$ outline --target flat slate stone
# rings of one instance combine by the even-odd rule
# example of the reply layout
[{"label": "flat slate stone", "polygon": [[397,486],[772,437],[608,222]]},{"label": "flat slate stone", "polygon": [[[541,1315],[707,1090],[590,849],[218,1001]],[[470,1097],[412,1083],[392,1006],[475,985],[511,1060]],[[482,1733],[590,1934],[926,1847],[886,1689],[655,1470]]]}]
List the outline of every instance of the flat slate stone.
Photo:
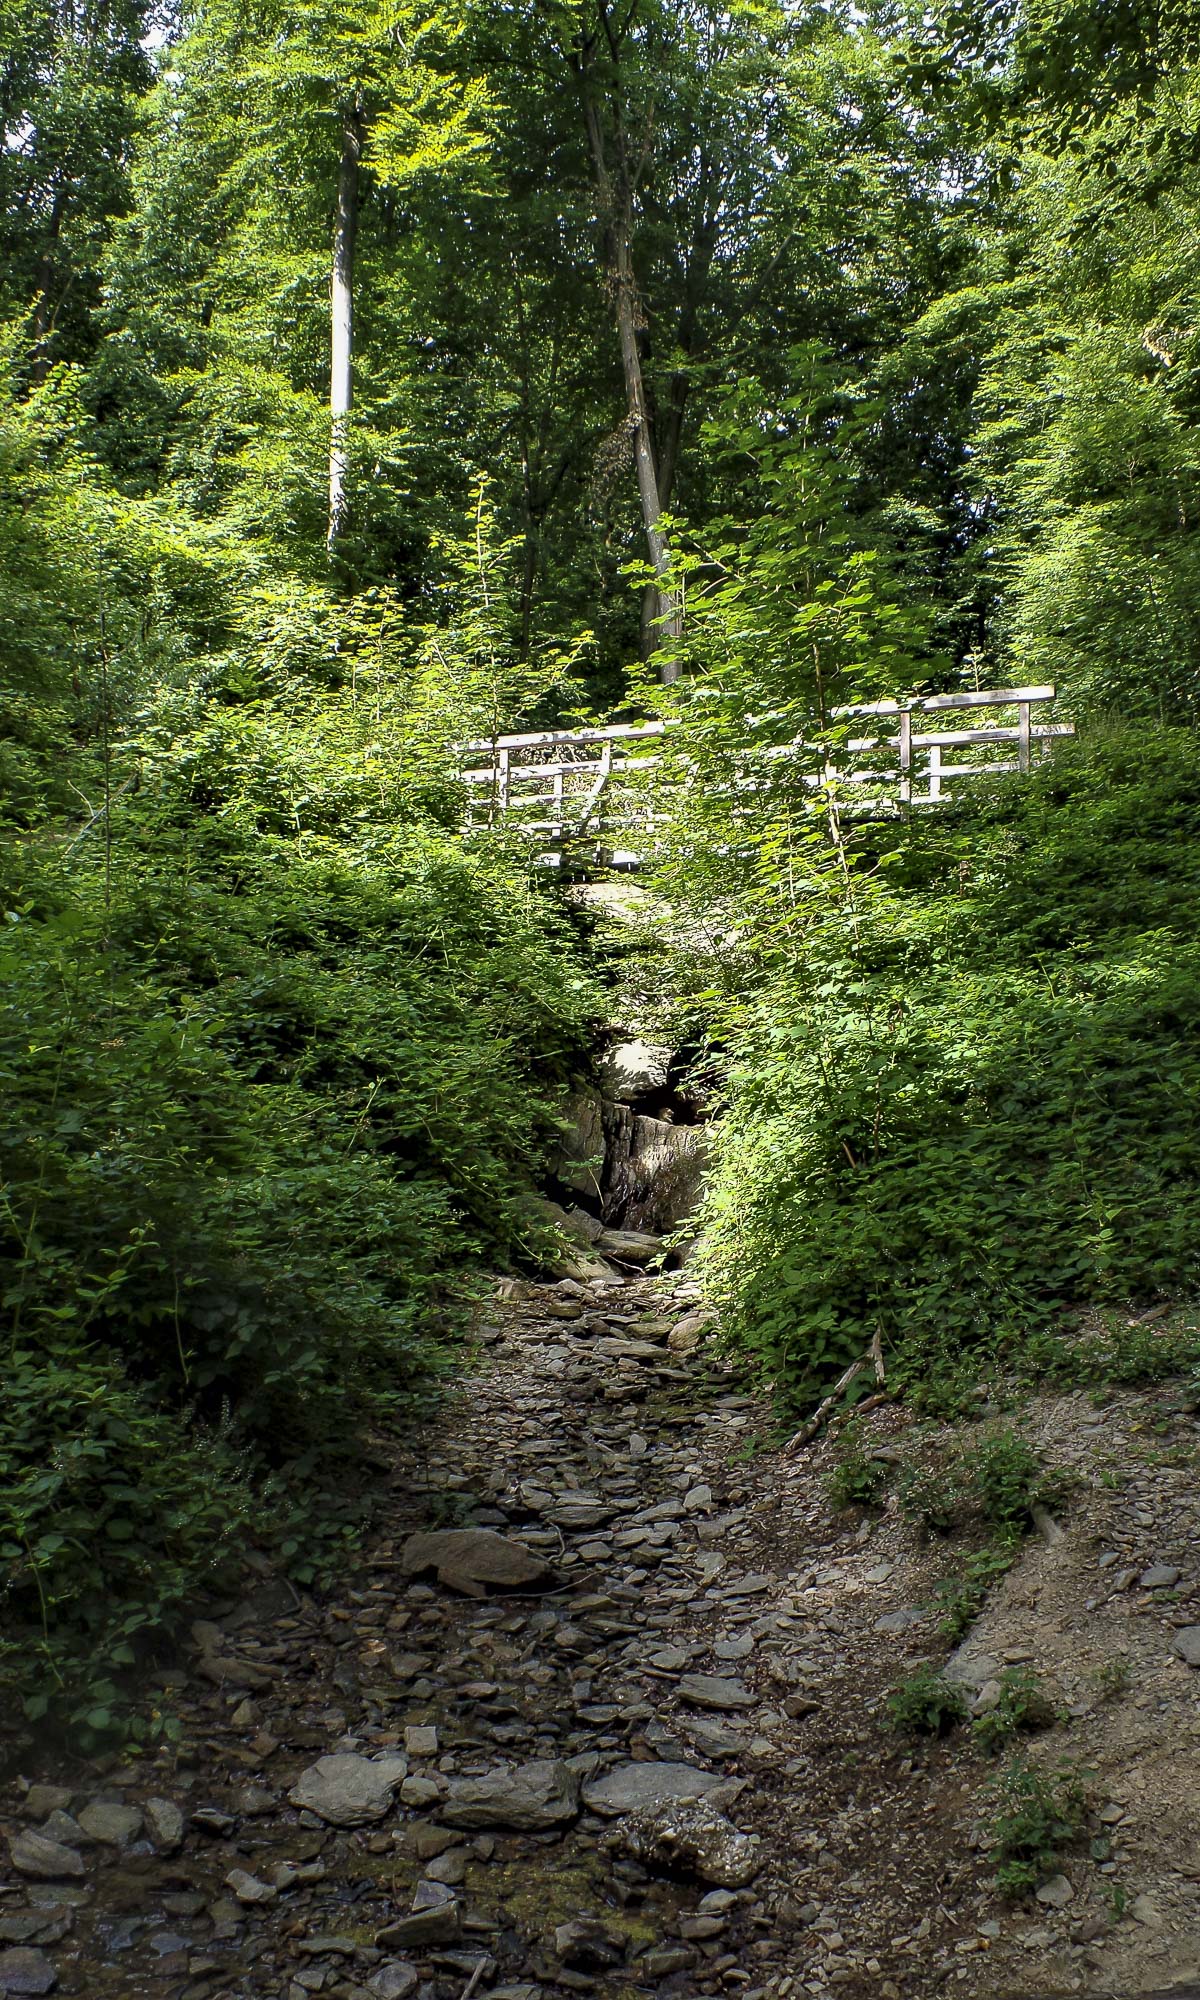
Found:
[{"label": "flat slate stone", "polygon": [[89,1838],[101,1844],[122,1848],[136,1840],[143,1828],[143,1814],[139,1809],[119,1803],[96,1802],[86,1806],[77,1815],[78,1825]]},{"label": "flat slate stone", "polygon": [[49,1959],[37,1949],[19,1947],[0,1952],[0,1994],[25,1995],[43,1995],[51,1993],[57,1985],[57,1974]]},{"label": "flat slate stone", "polygon": [[452,1780],[439,1815],[446,1825],[464,1828],[506,1828],[522,1831],[547,1830],[573,1821],[579,1813],[579,1780],[577,1774],[562,1760],[539,1760],[479,1777]]},{"label": "flat slate stone", "polygon": [[896,1634],[909,1630],[923,1623],[925,1615],[918,1607],[904,1607],[883,1615],[876,1621],[875,1630],[879,1632]]},{"label": "flat slate stone", "polygon": [[483,1597],[487,1589],[512,1590],[536,1585],[550,1575],[549,1566],[522,1544],[487,1528],[417,1532],[406,1541],[401,1559],[403,1569],[411,1575],[435,1571],[439,1581],[465,1595]]},{"label": "flat slate stone", "polygon": [[1200,1668],[1200,1625],[1181,1628],[1175,1635],[1174,1649],[1178,1656],[1190,1667]]},{"label": "flat slate stone", "polygon": [[324,1756],[302,1774],[287,1796],[294,1805],[310,1811],[330,1824],[351,1827],[383,1819],[391,1804],[393,1793],[408,1773],[408,1762],[404,1756],[388,1756],[372,1759],[351,1752]]},{"label": "flat slate stone", "polygon": [[619,1764],[584,1786],[583,1801],[589,1809],[606,1816],[615,1816],[671,1801],[699,1799],[729,1783],[719,1775],[681,1762],[629,1761]]},{"label": "flat slate stone", "polygon": [[17,1872],[33,1879],[53,1881],[70,1879],[81,1880],[85,1875],[85,1867],[81,1856],[73,1849],[30,1830],[23,1830],[10,1841],[10,1852],[12,1863]]},{"label": "flat slate stone", "polygon": [[741,1681],[731,1677],[700,1674],[685,1674],[677,1684],[679,1695],[694,1706],[724,1712],[753,1708],[757,1705],[758,1697]]}]

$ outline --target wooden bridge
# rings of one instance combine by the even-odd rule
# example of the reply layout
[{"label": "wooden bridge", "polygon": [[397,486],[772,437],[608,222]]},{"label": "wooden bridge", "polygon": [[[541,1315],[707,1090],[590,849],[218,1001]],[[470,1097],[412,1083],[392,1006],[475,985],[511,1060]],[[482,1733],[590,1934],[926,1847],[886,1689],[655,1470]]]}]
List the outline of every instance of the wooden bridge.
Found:
[{"label": "wooden bridge", "polygon": [[[931,695],[907,702],[883,701],[834,710],[831,732],[820,741],[770,742],[771,717],[753,719],[751,729],[764,732],[762,747],[738,750],[728,780],[715,780],[711,788],[737,797],[737,816],[751,816],[755,791],[804,788],[857,814],[886,816],[947,801],[959,780],[1029,771],[1034,759],[1049,755],[1053,739],[1074,735],[1073,724],[1032,719],[1056,697],[1053,685]],[[510,823],[521,829],[547,865],[560,865],[565,852],[590,844],[611,867],[633,867],[662,840],[676,788],[709,784],[685,755],[668,755],[667,733],[680,725],[672,720],[496,736],[459,744],[460,776],[469,790],[468,827]],[[956,728],[926,726],[957,714],[967,719]],[[851,733],[861,717],[864,733]]]}]

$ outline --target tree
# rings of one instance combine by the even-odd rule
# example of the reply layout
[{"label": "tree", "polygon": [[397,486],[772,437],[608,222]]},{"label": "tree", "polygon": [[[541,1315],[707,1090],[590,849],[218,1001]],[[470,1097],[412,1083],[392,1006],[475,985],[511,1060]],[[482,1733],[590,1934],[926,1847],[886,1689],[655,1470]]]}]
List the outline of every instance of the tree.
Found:
[{"label": "tree", "polygon": [[140,100],[152,80],[146,41],[152,13],[151,0],[100,0],[82,9],[71,0],[15,0],[0,12],[0,314],[28,316],[33,374],[43,380],[53,360],[86,355],[95,340],[90,315],[98,299],[101,265],[111,224],[128,206],[130,140]]}]

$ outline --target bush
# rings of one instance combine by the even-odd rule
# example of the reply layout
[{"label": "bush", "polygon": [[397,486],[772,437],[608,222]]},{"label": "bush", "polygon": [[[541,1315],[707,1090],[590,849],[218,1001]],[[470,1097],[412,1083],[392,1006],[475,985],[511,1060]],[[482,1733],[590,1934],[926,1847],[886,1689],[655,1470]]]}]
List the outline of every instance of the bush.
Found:
[{"label": "bush", "polygon": [[996,1806],[988,1828],[991,1861],[996,1865],[996,1884],[1003,1894],[1015,1897],[1027,1893],[1058,1860],[1062,1851],[1078,1840],[1086,1824],[1087,1807],[1083,1776],[1077,1768],[1065,1765],[1052,1774],[1043,1773],[1018,1756],[990,1787]]},{"label": "bush", "polygon": [[989,1589],[1011,1569],[1019,1551],[1017,1537],[1010,1535],[987,1547],[976,1551],[965,1559],[958,1574],[942,1582],[935,1591],[934,1604],[939,1613],[938,1632],[950,1645],[957,1645],[983,1610]]},{"label": "bush", "polygon": [[1020,1666],[1004,1670],[999,1677],[999,1696],[994,1705],[974,1718],[972,1732],[983,1748],[992,1753],[998,1752],[1018,1731],[1032,1732],[1050,1727],[1056,1719],[1055,1707],[1040,1685],[1035,1673],[1027,1667]]},{"label": "bush", "polygon": [[876,1504],[885,1492],[891,1475],[891,1468],[886,1460],[868,1453],[858,1429],[851,1424],[840,1434],[834,1449],[834,1461],[826,1481],[831,1502],[836,1509],[843,1510],[857,1506],[865,1507]]},{"label": "bush", "polygon": [[39,1710],[48,1683],[76,1715],[110,1706],[94,1692],[171,1622],[241,1533],[270,1531],[252,1496],[273,1469],[301,1463],[312,1506],[368,1420],[400,1416],[441,1368],[447,1340],[462,1322],[478,1264],[519,1256],[530,1231],[526,1198],[555,1123],[561,1082],[586,1039],[590,995],[560,923],[506,873],[429,834],[394,852],[390,872],[279,856],[255,894],[232,892],[216,868],[192,886],[135,851],[117,853],[135,886],[106,902],[86,872],[70,890],[26,867],[0,939],[0,1243],[12,1351],[5,1383],[17,1421],[0,1458],[0,1564],[8,1641],[0,1666]]},{"label": "bush", "polygon": [[[9,1424],[0,1447],[0,1670],[9,1716],[72,1718],[90,1739],[122,1720],[121,1675],[170,1637],[193,1595],[227,1574],[247,1538],[269,1543],[304,1575],[346,1528],[363,1430],[423,1406],[468,1311],[481,1268],[524,1256],[536,1230],[529,1203],[566,1090],[590,1048],[597,1004],[570,911],[493,845],[459,840],[461,806],[444,752],[457,713],[503,715],[502,633],[483,634],[462,577],[435,645],[387,590],[348,599],[267,568],[252,548],[116,493],[87,455],[66,377],[35,395],[0,398],[0,568],[14,585],[0,612],[0,861],[0,1262]],[[536,699],[540,671],[523,664],[513,683]],[[471,548],[487,568],[487,523]],[[479,592],[498,620],[491,572]]]},{"label": "bush", "polygon": [[901,1510],[928,1530],[945,1533],[974,1523],[998,1531],[1001,1538],[1028,1531],[1035,1509],[1060,1504],[1068,1489],[1064,1475],[1047,1470],[1032,1445],[1012,1429],[1001,1429],[959,1440],[949,1451],[926,1462],[916,1461],[907,1467],[900,1488]]},{"label": "bush", "polygon": [[1190,733],[1157,732],[1078,749],[1030,776],[889,835],[884,853],[877,828],[855,836],[855,921],[821,903],[751,1013],[721,1133],[709,1213],[711,1279],[731,1327],[791,1400],[808,1400],[881,1332],[890,1381],[919,1400],[970,1356],[989,1375],[1067,1313],[1098,1302],[1186,1294],[1200,1278],[1200,1152],[1193,1113],[1200,1081],[1200,774]]},{"label": "bush", "polygon": [[968,1705],[963,1689],[932,1668],[923,1665],[889,1691],[885,1705],[888,1727],[900,1734],[940,1736],[947,1733],[967,1717]]}]

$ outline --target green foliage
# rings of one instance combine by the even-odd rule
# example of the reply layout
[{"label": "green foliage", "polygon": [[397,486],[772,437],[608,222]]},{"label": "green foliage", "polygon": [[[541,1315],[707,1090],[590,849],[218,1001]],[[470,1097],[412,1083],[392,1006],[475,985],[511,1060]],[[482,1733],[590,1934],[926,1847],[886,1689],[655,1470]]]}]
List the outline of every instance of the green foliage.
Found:
[{"label": "green foliage", "polygon": [[921,1666],[908,1675],[889,1692],[885,1705],[888,1727],[898,1734],[940,1736],[946,1734],[966,1718],[968,1711],[966,1696],[962,1688],[931,1667]]},{"label": "green foliage", "polygon": [[529,885],[494,842],[468,847],[452,832],[460,806],[444,757],[454,715],[496,718],[537,690],[539,668],[507,676],[503,621],[485,622],[506,561],[481,506],[448,611],[415,628],[387,592],[350,606],[295,578],[268,579],[244,549],[215,557],[195,524],[122,499],[83,451],[67,383],[5,412],[1,532],[21,597],[0,638],[14,692],[9,737],[20,773],[0,858],[0,1260],[13,1425],[0,1466],[0,1583],[7,1611],[0,1672],[33,1719],[51,1709],[93,1737],[122,1716],[119,1681],[254,1538],[310,1564],[316,1525],[331,1485],[345,1493],[364,1426],[404,1418],[438,1376],[470,1301],[477,1267],[522,1256],[532,1237],[528,1206],[567,1083],[586,1055],[597,1001],[564,906]]},{"label": "green foliage", "polygon": [[965,1556],[955,1574],[940,1583],[934,1594],[934,1607],[938,1614],[938,1633],[951,1645],[957,1645],[970,1629],[983,1610],[990,1588],[1011,1569],[1019,1551],[1019,1543],[1013,1535],[998,1540]]},{"label": "green foliage", "polygon": [[911,1462],[899,1486],[902,1511],[928,1531],[944,1533],[978,1523],[1003,1535],[1021,1534],[1029,1528],[1034,1508],[1052,1506],[1064,1497],[1066,1487],[1062,1476],[1048,1471],[1032,1445],[1012,1429],[998,1429],[979,1435],[966,1435],[945,1453]]},{"label": "green foliage", "polygon": [[917,1389],[968,1352],[990,1373],[1073,1308],[1106,1300],[1186,1293],[1200,1272],[1200,1177],[1189,1105],[1200,1080],[1194,956],[1200,892],[1195,863],[1200,794],[1190,737],[1119,735],[1058,759],[1050,769],[892,836],[888,855],[874,833],[859,839],[847,901],[800,913],[772,954],[777,967],[763,996],[745,1014],[711,1203],[711,1276],[733,1327],[789,1397],[805,1397],[882,1334],[891,1380]]},{"label": "green foliage", "polygon": [[1032,1890],[1065,1850],[1078,1840],[1086,1824],[1087,1800],[1083,1773],[1073,1766],[1061,1765],[1053,1774],[1044,1772],[1017,1756],[990,1786],[995,1805],[986,1831],[998,1889],[1007,1896],[1018,1897]]},{"label": "green foliage", "polygon": [[1133,1680],[1133,1663],[1128,1655],[1115,1654],[1102,1662],[1091,1676],[1092,1683],[1100,1700],[1116,1700],[1128,1690]]},{"label": "green foliage", "polygon": [[1019,1666],[1003,1670],[999,1677],[1000,1696],[994,1705],[975,1717],[972,1724],[972,1734],[987,1752],[997,1754],[1018,1732],[1033,1732],[1051,1726],[1056,1719],[1056,1708],[1038,1682],[1036,1674],[1029,1667]]},{"label": "green foliage", "polygon": [[891,1468],[886,1460],[868,1451],[861,1434],[852,1424],[841,1431],[834,1450],[834,1461],[826,1482],[832,1504],[839,1510],[874,1505],[879,1502],[890,1480]]}]

